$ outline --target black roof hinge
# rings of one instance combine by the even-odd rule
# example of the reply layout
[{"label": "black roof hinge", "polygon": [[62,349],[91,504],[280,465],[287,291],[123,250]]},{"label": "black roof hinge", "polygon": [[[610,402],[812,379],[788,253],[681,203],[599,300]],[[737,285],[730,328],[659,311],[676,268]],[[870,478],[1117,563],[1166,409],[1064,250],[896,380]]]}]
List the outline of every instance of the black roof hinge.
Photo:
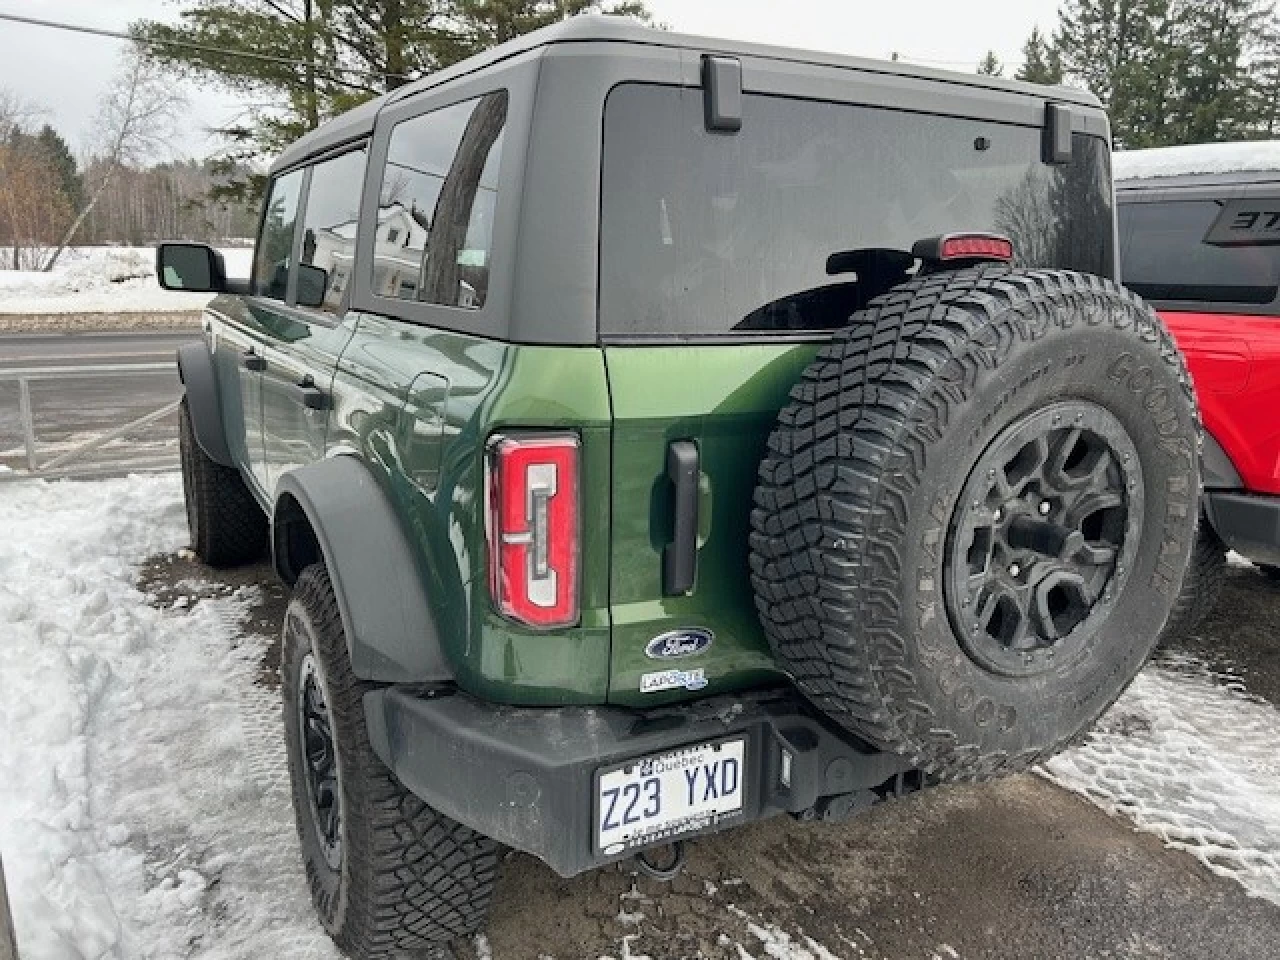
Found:
[{"label": "black roof hinge", "polygon": [[1057,165],[1067,164],[1071,161],[1073,153],[1073,132],[1075,112],[1069,105],[1048,102],[1045,115],[1043,159],[1045,163]]},{"label": "black roof hinge", "polygon": [[733,57],[704,55],[702,71],[705,111],[705,126],[708,131],[735,132],[741,130],[743,102],[741,61]]}]

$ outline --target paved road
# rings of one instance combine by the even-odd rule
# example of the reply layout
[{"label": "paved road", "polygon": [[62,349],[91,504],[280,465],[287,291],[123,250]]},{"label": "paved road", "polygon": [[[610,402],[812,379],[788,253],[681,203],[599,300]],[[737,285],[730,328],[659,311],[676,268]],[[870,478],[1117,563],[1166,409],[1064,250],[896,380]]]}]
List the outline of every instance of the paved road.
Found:
[{"label": "paved road", "polygon": [[177,347],[197,337],[194,332],[124,332],[57,334],[0,334],[0,369],[18,366],[41,366],[51,364],[120,363],[167,361],[173,359]]},{"label": "paved road", "polygon": [[[30,384],[33,415],[41,460],[167,404],[180,394],[176,371],[97,378],[35,380]],[[196,337],[194,333],[148,332],[140,333],[0,334],[0,373],[7,369],[49,366],[172,362],[177,346]],[[0,381],[0,463],[15,467],[24,460],[17,383]],[[98,459],[121,461],[140,453],[150,454],[170,448],[176,436],[176,417],[169,417],[148,427],[129,443],[121,442],[98,455]]]}]

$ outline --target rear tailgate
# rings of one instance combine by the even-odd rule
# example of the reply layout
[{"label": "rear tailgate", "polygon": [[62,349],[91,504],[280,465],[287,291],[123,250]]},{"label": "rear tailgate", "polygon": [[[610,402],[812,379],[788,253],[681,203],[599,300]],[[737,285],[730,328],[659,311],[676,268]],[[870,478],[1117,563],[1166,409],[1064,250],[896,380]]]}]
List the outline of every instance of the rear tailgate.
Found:
[{"label": "rear tailgate", "polygon": [[[611,598],[613,631],[610,702],[645,705],[774,682],[780,679],[755,613],[748,573],[749,517],[756,474],[769,432],[790,389],[818,348],[813,344],[765,343],[733,346],[615,346],[605,350],[613,407],[613,499]],[[675,523],[675,485],[667,475],[667,450],[672,441],[691,440],[698,450],[700,478],[698,541],[694,587],[688,594],[669,596],[663,588],[663,550],[672,540]],[[672,658],[646,654],[650,642],[666,633],[708,631],[713,642],[700,652]],[[641,693],[643,678],[658,689]]]}]

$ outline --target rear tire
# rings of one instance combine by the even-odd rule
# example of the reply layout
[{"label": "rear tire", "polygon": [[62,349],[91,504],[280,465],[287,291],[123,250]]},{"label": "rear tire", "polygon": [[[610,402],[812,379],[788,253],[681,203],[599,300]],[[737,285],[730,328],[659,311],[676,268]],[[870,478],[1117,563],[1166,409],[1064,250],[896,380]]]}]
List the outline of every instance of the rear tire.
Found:
[{"label": "rear tire", "polygon": [[255,561],[263,555],[267,541],[267,520],[238,471],[213,461],[200,447],[195,437],[185,396],[180,405],[179,424],[179,440],[185,504],[193,551],[202,562],[215,567],[227,567]]},{"label": "rear tire", "polygon": [[486,920],[496,874],[497,844],[437,812],[405,788],[374,753],[367,731],[362,697],[377,686],[352,674],[336,597],[323,564],[307,566],[299,577],[285,619],[282,656],[282,694],[293,802],[304,864],[316,910],[327,932],[346,955],[357,960],[395,957],[477,932]]},{"label": "rear tire", "polygon": [[761,467],[752,520],[751,569],[758,610],[771,647],[812,703],[849,731],[943,779],[977,779],[1028,768],[1060,750],[1095,721],[1133,679],[1151,652],[1174,605],[1194,542],[1199,488],[1199,422],[1189,377],[1168,333],[1149,306],[1108,280],[1066,272],[985,267],[920,277],[877,299],[820,351],[782,409]]},{"label": "rear tire", "polygon": [[1206,517],[1202,513],[1195,546],[1182,588],[1161,638],[1161,644],[1175,643],[1194,632],[1215,607],[1224,584],[1227,567],[1226,555],[1227,549]]}]

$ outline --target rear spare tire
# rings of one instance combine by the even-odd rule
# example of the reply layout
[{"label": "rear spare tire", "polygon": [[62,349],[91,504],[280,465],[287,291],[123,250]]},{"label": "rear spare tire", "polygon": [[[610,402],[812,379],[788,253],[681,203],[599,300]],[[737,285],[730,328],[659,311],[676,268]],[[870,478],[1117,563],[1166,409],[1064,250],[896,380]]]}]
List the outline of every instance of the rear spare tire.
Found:
[{"label": "rear spare tire", "polygon": [[1177,598],[1197,530],[1200,427],[1189,378],[1171,339],[1154,312],[1135,296],[1104,279],[1068,272],[981,267],[916,279],[877,299],[817,354],[783,408],[762,463],[752,518],[751,567],[757,606],[770,644],[805,695],[832,719],[879,748],[898,752],[942,779],[972,779],[1023,769],[1048,757],[1086,729],[1130,683],[1152,650]]}]

